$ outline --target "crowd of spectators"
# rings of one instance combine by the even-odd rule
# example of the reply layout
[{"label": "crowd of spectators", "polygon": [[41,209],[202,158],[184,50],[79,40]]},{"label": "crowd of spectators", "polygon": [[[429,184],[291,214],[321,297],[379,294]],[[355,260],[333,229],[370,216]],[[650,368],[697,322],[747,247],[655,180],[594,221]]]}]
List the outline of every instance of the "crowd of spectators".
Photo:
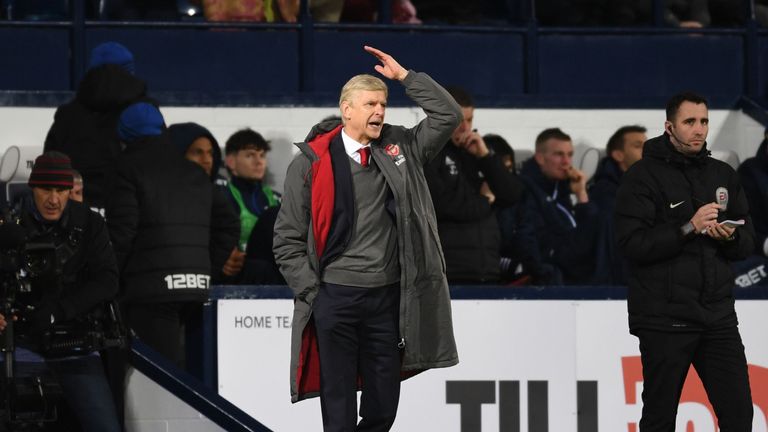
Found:
[{"label": "crowd of spectators", "polygon": [[[284,284],[272,252],[272,235],[282,196],[265,182],[270,144],[260,133],[245,127],[228,137],[223,148],[206,126],[191,122],[166,125],[157,102],[147,93],[147,86],[136,74],[132,52],[116,42],[105,42],[92,50],[88,71],[71,101],[58,108],[45,142],[45,151],[68,154],[75,171],[71,199],[81,201],[106,219],[120,277],[119,300],[127,323],[145,343],[184,368],[184,328],[198,321],[209,284]],[[446,144],[424,170],[437,218],[437,226],[449,282],[456,284],[565,285],[609,284],[622,286],[627,281],[614,234],[613,218],[616,193],[623,174],[642,158],[647,129],[639,125],[620,126],[607,142],[604,156],[591,180],[573,164],[574,147],[570,135],[556,127],[545,129],[536,137],[533,157],[523,161],[516,160],[513,148],[500,135],[482,135],[473,127],[474,105],[471,95],[459,87],[447,89],[462,109],[463,119]],[[739,168],[760,241],[753,253],[768,256],[768,209],[768,134],[755,156]]]},{"label": "crowd of spectators", "polygon": [[[374,0],[309,0],[309,13],[315,22],[375,23],[458,25],[496,25],[523,24],[534,21],[543,26],[661,26],[691,28],[744,26],[748,18],[746,1],[736,0],[566,0],[479,0],[470,2],[455,0],[391,0],[389,14],[382,13],[382,3]],[[83,0],[87,19],[112,20],[144,20],[159,21],[202,20],[216,22],[276,22],[295,23],[301,19],[301,0],[263,0],[253,1],[231,0]],[[6,19],[27,20],[64,20],[70,16],[70,1],[2,0],[2,17]],[[754,18],[762,26],[768,26],[768,0],[755,0],[754,5]]]},{"label": "crowd of spectators", "polygon": [[[613,231],[614,198],[622,176],[642,155],[643,144],[647,138],[645,126],[637,125],[621,126],[609,139],[603,156],[591,180],[573,164],[573,139],[557,127],[544,130],[536,137],[534,156],[526,160],[515,160],[515,151],[500,135],[482,135],[473,127],[474,103],[470,94],[459,87],[449,87],[449,91],[462,108],[464,118],[440,153],[424,168],[436,213],[448,279],[453,283],[554,285],[565,284],[625,284],[624,266],[617,249]],[[196,164],[209,180],[200,186],[213,190],[208,207],[187,211],[183,214],[209,214],[203,225],[210,227],[210,236],[206,241],[208,267],[203,271],[214,284],[284,284],[272,254],[272,230],[280,204],[281,195],[265,182],[270,144],[259,132],[246,128],[232,134],[223,146],[203,124],[182,123],[166,126],[154,100],[147,93],[145,83],[136,76],[132,52],[116,42],[106,42],[92,50],[88,71],[71,101],[58,108],[45,142],[45,151],[59,151],[70,156],[86,187],[78,187],[86,204],[104,215],[110,201],[116,203],[121,188],[140,193],[140,185],[124,186],[118,161],[128,159],[138,132],[161,136],[169,159],[180,156]],[[128,273],[124,267],[136,242],[138,209],[127,215],[133,224],[126,241],[120,238],[126,225],[118,221],[124,208],[117,206],[118,216],[108,217],[124,279]],[[766,199],[761,196],[758,165],[767,158],[759,155],[744,164],[740,171],[750,179],[745,187],[758,217]],[[134,119],[126,109],[138,105],[146,111]],[[151,119],[146,112],[156,110],[155,124],[130,124]],[[142,212],[141,197],[130,197],[131,204],[137,203]],[[768,248],[761,243],[759,253]]]}]

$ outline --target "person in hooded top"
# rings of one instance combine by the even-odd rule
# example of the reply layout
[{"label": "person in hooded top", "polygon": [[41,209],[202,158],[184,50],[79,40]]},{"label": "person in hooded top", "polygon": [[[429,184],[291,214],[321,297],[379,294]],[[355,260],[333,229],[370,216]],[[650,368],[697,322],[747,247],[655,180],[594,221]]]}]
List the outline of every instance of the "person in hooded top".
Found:
[{"label": "person in hooded top", "polygon": [[[246,255],[236,247],[240,232],[240,220],[230,204],[226,195],[221,188],[215,187],[214,192],[211,241],[211,273],[213,284],[227,277],[233,277],[240,273]],[[190,122],[170,125],[168,131],[172,143],[186,159],[198,164],[205,172],[214,184],[222,180],[218,174],[222,163],[221,150],[215,137],[204,127],[196,123]]]},{"label": "person in hooded top", "polygon": [[126,323],[142,341],[183,369],[186,361],[184,340],[185,326],[190,315],[197,312],[201,303],[207,300],[211,269],[211,235],[214,189],[209,176],[196,164],[180,156],[178,151],[169,140],[162,115],[156,106],[143,102],[130,105],[119,117],[118,133],[125,149],[118,162],[115,185],[107,205],[107,222],[120,273],[121,290],[120,297]]},{"label": "person in hooded top", "polygon": [[81,173],[88,187],[85,191],[84,202],[92,208],[104,209],[106,196],[112,185],[117,159],[121,151],[117,131],[118,118],[123,109],[133,103],[146,97],[147,91],[145,82],[135,76],[135,66],[133,54],[124,46],[116,42],[105,42],[95,47],[91,53],[87,72],[79,85],[74,99],[58,107],[44,143],[44,151],[60,151],[70,156],[73,167]]}]

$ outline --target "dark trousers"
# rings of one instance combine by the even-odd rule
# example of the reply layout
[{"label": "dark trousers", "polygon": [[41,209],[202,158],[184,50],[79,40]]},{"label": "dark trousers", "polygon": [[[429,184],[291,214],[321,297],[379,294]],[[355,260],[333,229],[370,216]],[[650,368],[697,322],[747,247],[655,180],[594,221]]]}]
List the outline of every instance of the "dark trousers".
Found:
[{"label": "dark trousers", "polygon": [[[398,406],[400,387],[400,353],[398,348],[399,284],[380,288],[362,288],[323,283],[313,304],[313,317],[317,333],[321,372],[320,393],[324,432],[388,431],[394,422]],[[357,397],[358,375],[361,379],[361,399],[360,416],[362,420],[357,424]]]},{"label": "dark trousers", "polygon": [[21,362],[16,364],[19,376],[46,376],[48,369],[52,372],[61,387],[63,397],[59,404],[58,420],[54,423],[46,425],[45,430],[65,431],[104,432],[117,432],[122,431],[101,361],[98,356],[89,355],[58,360],[48,360],[44,363],[31,363]]},{"label": "dark trousers", "polygon": [[179,368],[185,369],[186,365],[185,344],[185,325],[189,314],[199,310],[199,303],[189,303],[175,302],[173,303],[134,303],[125,305],[124,314],[126,325],[134,331],[140,340],[169,360]]},{"label": "dark trousers", "polygon": [[722,432],[750,432],[752,427],[753,409],[744,348],[737,327],[695,332],[670,332],[640,329],[636,333],[639,339],[644,383],[642,396],[643,404],[640,432],[674,432],[677,410],[684,382],[691,363],[696,369],[714,409]]}]

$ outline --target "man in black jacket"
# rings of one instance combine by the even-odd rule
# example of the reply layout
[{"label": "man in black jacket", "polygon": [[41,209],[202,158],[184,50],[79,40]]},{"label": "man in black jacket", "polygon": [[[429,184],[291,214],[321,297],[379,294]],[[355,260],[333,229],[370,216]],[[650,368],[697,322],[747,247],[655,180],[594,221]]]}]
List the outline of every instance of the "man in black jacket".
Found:
[{"label": "man in black jacket", "polygon": [[764,139],[760,145],[754,157],[746,159],[738,168],[738,172],[749,204],[750,214],[753,220],[756,237],[755,247],[753,253],[756,255],[768,257],[768,128],[764,134]]},{"label": "man in black jacket", "polygon": [[118,133],[126,148],[118,163],[116,186],[107,207],[109,229],[121,276],[121,295],[127,323],[145,343],[181,367],[185,364],[183,335],[186,318],[199,304],[207,299],[211,268],[210,249],[214,187],[203,169],[179,154],[167,137],[162,116],[157,108],[148,103],[137,103],[126,108],[121,115],[118,125]]},{"label": "man in black jacket", "polygon": [[[727,261],[745,258],[753,249],[754,235],[745,195],[737,175],[729,165],[710,157],[706,145],[708,126],[708,108],[705,98],[691,93],[682,93],[671,98],[667,105],[664,134],[645,143],[642,159],[625,174],[617,194],[615,219],[616,233],[620,248],[629,261],[628,302],[630,332],[639,338],[644,382],[641,432],[673,431],[682,388],[691,363],[695,367],[717,415],[721,431],[751,431],[753,410],[744,349],[738,330],[733,296],[734,278]],[[725,220],[743,220],[746,224],[737,228]]]},{"label": "man in black jacket", "polygon": [[446,88],[462,109],[463,120],[453,132],[450,140],[436,156],[425,167],[424,171],[437,217],[439,236],[445,257],[447,278],[452,283],[482,283],[497,282],[500,278],[500,232],[494,209],[514,204],[519,198],[524,187],[515,174],[506,169],[501,158],[491,152],[482,137],[472,126],[474,114],[474,103],[471,96],[461,88]]},{"label": "man in black jacket", "polygon": [[608,140],[605,157],[601,160],[589,186],[588,193],[590,201],[594,203],[599,210],[599,225],[596,242],[595,255],[595,269],[592,283],[596,284],[621,285],[626,285],[625,264],[623,258],[619,252],[615,237],[615,229],[613,221],[616,193],[624,173],[636,162],[642,158],[643,145],[647,139],[645,127],[637,125],[621,126]]},{"label": "man in black jacket", "polygon": [[[241,271],[244,261],[244,254],[238,250],[236,246],[240,232],[240,219],[231,205],[225,192],[219,187],[215,187],[214,192],[210,254],[211,254],[211,275],[213,284],[222,283],[224,278],[237,275]],[[220,181],[225,182],[219,175],[219,169],[222,164],[221,151],[217,141],[208,129],[196,123],[189,122],[176,124],[168,126],[168,131],[171,141],[184,157],[200,166],[209,177],[212,183],[216,185]]]},{"label": "man in black jacket", "polygon": [[59,151],[70,156],[74,168],[80,171],[88,187],[85,191],[84,202],[92,208],[104,209],[106,196],[112,186],[117,158],[121,152],[116,129],[117,121],[121,111],[130,104],[146,96],[146,84],[134,75],[134,61],[132,53],[121,44],[114,42],[106,42],[95,47],[91,53],[88,71],[79,85],[74,99],[58,108],[44,144],[44,151]]},{"label": "man in black jacket", "polygon": [[[29,272],[31,291],[18,293],[17,300],[28,306],[19,313],[15,331],[18,343],[15,355],[20,376],[30,375],[39,376],[43,372],[40,361],[55,374],[64,394],[55,430],[121,431],[103,367],[95,349],[104,348],[78,344],[63,352],[55,348],[55,334],[73,340],[81,339],[83,334],[97,334],[105,328],[96,326],[95,313],[104,311],[105,303],[114,298],[118,291],[118,274],[114,255],[103,219],[85,206],[69,199],[73,183],[70,160],[67,156],[58,152],[47,152],[36,159],[28,183],[32,190],[32,200],[25,200],[22,205],[21,220],[26,245],[46,245],[52,249],[43,248],[24,254],[30,257],[43,253],[47,258],[54,249],[56,258],[50,261],[51,265]],[[0,330],[5,331],[6,321],[0,314]]]}]

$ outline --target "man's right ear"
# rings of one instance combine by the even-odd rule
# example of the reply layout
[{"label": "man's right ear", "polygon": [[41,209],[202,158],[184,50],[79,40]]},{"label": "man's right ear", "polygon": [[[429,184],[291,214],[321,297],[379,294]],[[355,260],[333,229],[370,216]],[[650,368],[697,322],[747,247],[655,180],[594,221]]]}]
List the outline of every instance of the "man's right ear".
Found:
[{"label": "man's right ear", "polygon": [[227,154],[226,156],[225,154],[224,162],[227,169],[232,172],[234,170],[236,154]]},{"label": "man's right ear", "polygon": [[624,161],[625,157],[623,150],[620,150],[616,149],[611,151],[609,156],[615,161],[618,163],[620,163]]}]

